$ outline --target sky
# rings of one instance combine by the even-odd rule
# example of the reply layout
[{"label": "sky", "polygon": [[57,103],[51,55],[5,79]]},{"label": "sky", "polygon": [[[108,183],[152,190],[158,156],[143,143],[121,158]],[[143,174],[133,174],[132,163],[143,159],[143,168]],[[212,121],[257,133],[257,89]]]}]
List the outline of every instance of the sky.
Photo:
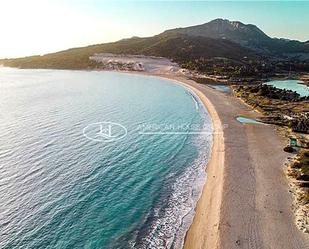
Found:
[{"label": "sky", "polygon": [[267,34],[272,37],[295,39],[303,41],[309,40],[309,1],[237,1],[150,1],[98,0],[0,0],[0,58],[5,58],[44,54],[75,47],[114,41],[135,36],[145,37],[160,33],[167,29],[201,24],[217,18],[221,18],[255,24]]}]

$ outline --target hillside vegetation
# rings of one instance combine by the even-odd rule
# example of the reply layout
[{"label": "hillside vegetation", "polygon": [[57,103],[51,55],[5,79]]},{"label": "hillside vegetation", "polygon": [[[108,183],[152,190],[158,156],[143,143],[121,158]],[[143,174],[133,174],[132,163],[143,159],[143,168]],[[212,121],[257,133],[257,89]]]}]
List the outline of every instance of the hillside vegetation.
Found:
[{"label": "hillside vegetation", "polygon": [[95,45],[79,48],[75,48],[55,53],[48,54],[41,56],[36,56],[14,59],[9,59],[1,60],[0,62],[6,66],[25,68],[47,68],[70,69],[75,69],[96,68],[96,63],[89,60],[89,56],[98,53],[134,54],[139,54],[165,57],[173,60],[181,64],[184,64],[191,60],[203,58],[226,57],[237,61],[241,61],[246,56],[254,59],[257,56],[248,49],[242,47],[235,43],[225,40],[220,40],[218,41],[211,38],[199,37],[192,37],[180,34],[164,34],[147,38],[134,38],[121,40],[117,42]]},{"label": "hillside vegetation", "polygon": [[223,76],[231,82],[244,81],[251,81],[258,78],[265,78],[273,76],[276,73],[285,73],[291,71],[309,71],[309,48],[308,43],[279,39],[271,38],[254,25],[220,19],[216,19],[208,23],[191,27],[169,30],[153,37],[141,38],[135,37],[128,39],[124,39],[116,42],[71,49],[55,53],[48,54],[41,56],[35,56],[13,59],[6,59],[0,60],[0,64],[7,66],[23,68],[43,68],[66,69],[91,69],[100,68],[100,64],[88,58],[96,53],[134,54],[137,55],[148,55],[168,58],[175,62],[179,63],[181,67],[200,72],[208,75]]}]

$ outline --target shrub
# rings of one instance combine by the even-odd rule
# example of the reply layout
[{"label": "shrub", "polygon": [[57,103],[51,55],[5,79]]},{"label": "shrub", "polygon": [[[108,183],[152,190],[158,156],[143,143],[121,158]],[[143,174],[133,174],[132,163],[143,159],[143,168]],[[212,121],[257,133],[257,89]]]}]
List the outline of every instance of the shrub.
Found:
[{"label": "shrub", "polygon": [[293,147],[289,146],[286,146],[286,148],[285,146],[283,150],[286,152],[290,153],[294,152],[294,151]]},{"label": "shrub", "polygon": [[302,196],[301,198],[304,204],[309,204],[309,190],[307,190]]}]

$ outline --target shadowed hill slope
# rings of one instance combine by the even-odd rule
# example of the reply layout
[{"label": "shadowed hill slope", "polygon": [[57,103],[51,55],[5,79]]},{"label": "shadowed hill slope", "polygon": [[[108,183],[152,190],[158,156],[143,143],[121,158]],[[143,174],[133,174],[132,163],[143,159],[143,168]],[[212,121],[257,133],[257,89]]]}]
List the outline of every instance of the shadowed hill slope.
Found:
[{"label": "shadowed hill slope", "polygon": [[281,55],[284,53],[299,53],[304,52],[309,53],[309,49],[308,44],[301,42],[293,40],[282,39],[272,38],[267,35],[261,30],[257,26],[250,24],[244,24],[238,21],[231,21],[224,19],[216,19],[204,24],[183,28],[179,28],[168,30],[163,33],[168,34],[184,34],[190,36],[199,36],[217,39],[229,40],[254,50],[261,53],[265,53],[275,55]]},{"label": "shadowed hill slope", "polygon": [[[0,60],[0,64],[7,66],[25,68],[44,68],[67,69],[88,69],[100,67],[96,62],[89,60],[89,57],[97,53],[135,54],[142,55],[149,55],[169,58],[186,68],[209,73],[218,73],[229,70],[239,72],[239,75],[254,75],[261,72],[266,73],[273,71],[274,67],[286,70],[290,69],[292,60],[297,70],[303,70],[309,68],[309,47],[308,42],[302,42],[283,39],[272,38],[268,36],[255,25],[221,19],[217,19],[207,23],[191,27],[168,30],[156,36],[143,38],[134,37],[129,39],[125,39],[115,42],[70,49],[41,56],[34,56],[22,58]],[[280,64],[274,66],[272,62],[281,60]],[[217,70],[218,66],[222,69]]]},{"label": "shadowed hill slope", "polygon": [[95,45],[79,48],[75,48],[55,53],[48,54],[43,56],[36,56],[13,59],[7,59],[0,61],[0,62],[6,66],[25,68],[48,68],[79,69],[92,68],[96,66],[95,63],[89,60],[89,56],[98,53],[134,54],[139,54],[157,56],[169,58],[181,64],[190,59],[221,57],[224,57],[235,60],[240,60],[244,57],[256,58],[256,54],[248,49],[230,41],[224,40],[216,40],[212,38],[200,37],[195,37],[179,34],[163,34],[157,36],[146,38],[138,38],[124,39],[117,42]]}]

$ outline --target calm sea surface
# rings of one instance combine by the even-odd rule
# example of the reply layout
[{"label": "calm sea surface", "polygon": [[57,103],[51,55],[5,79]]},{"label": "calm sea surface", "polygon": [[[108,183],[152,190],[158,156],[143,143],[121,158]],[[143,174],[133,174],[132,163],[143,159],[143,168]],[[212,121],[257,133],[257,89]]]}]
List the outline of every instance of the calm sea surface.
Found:
[{"label": "calm sea surface", "polygon": [[273,80],[275,81],[266,82],[266,84],[271,85],[277,88],[281,89],[285,89],[295,91],[302,97],[307,96],[309,96],[309,87],[302,83],[304,82],[297,80]]},{"label": "calm sea surface", "polygon": [[[109,72],[66,71],[54,70],[24,70],[0,68],[0,248],[177,248],[181,247],[185,233],[192,220],[194,207],[205,179],[204,168],[210,153],[212,136],[211,122],[208,114],[194,96],[185,89],[169,81],[158,78]],[[198,129],[203,129],[203,133],[199,135]]]}]

